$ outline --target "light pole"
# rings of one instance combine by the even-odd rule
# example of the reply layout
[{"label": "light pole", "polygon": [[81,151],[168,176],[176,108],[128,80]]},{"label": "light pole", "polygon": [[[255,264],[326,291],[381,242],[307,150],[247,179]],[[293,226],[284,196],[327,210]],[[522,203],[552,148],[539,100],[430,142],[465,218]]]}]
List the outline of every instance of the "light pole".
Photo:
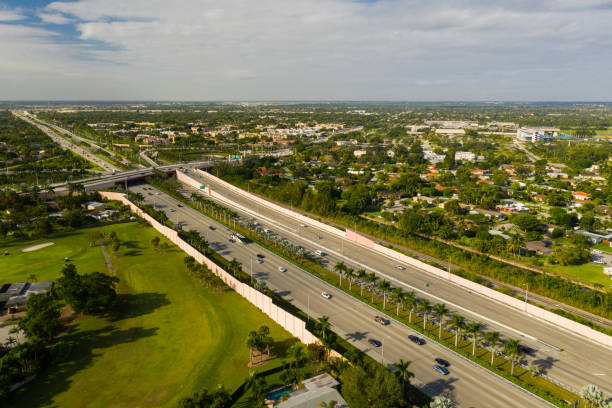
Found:
[{"label": "light pole", "polygon": [[527,311],[528,295],[528,283],[526,283],[525,294],[525,311]]},{"label": "light pole", "polygon": [[308,292],[307,295],[307,323],[309,323],[310,316],[309,309],[309,293],[311,292]]},{"label": "light pole", "polygon": [[250,269],[251,281],[251,285],[253,285],[253,260],[251,256],[250,261]]},{"label": "light pole", "polygon": [[383,336],[382,343],[381,355],[382,357],[381,364],[385,365],[384,364],[384,343],[385,339],[387,339],[391,337],[389,336],[385,336],[384,338]]}]

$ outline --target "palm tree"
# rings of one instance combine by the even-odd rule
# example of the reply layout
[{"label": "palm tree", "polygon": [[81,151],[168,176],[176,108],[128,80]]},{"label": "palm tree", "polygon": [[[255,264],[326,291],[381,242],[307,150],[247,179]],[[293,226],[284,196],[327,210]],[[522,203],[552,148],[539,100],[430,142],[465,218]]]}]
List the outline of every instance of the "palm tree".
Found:
[{"label": "palm tree", "polygon": [[378,287],[383,293],[383,310],[387,309],[386,308],[386,295],[389,290],[390,290],[391,286],[389,281],[384,280],[380,282],[379,281]]},{"label": "palm tree", "polygon": [[411,319],[414,308],[417,303],[417,300],[414,291],[411,291],[406,293],[404,299],[409,309],[409,321],[411,324]]},{"label": "palm tree", "polygon": [[358,279],[360,283],[359,283],[361,290],[360,296],[363,297],[363,289],[364,283],[366,279],[367,274],[365,270],[363,269],[359,269],[357,272],[357,279]]},{"label": "palm tree", "polygon": [[250,331],[247,338],[246,344],[250,351],[250,363],[252,366],[253,362],[253,351],[254,349],[258,349],[260,346],[260,338],[256,331]]},{"label": "palm tree", "polygon": [[332,400],[328,402],[320,402],[317,407],[318,408],[336,408],[338,403],[337,401],[333,400]]},{"label": "palm tree", "polygon": [[449,313],[449,309],[444,305],[446,304],[437,304],[433,307],[433,311],[437,314],[439,321],[439,338],[441,338],[441,333],[444,316],[445,318]]},{"label": "palm tree", "polygon": [[514,368],[516,363],[521,359],[522,355],[520,351],[520,345],[518,340],[510,339],[504,344],[504,352],[506,353],[507,359],[509,359],[511,363],[511,375],[513,375]]},{"label": "palm tree", "polygon": [[231,274],[236,275],[237,272],[241,270],[241,263],[235,258],[234,258],[229,262],[228,267],[228,269],[233,273]]},{"label": "palm tree", "polygon": [[262,406],[263,401],[266,387],[266,378],[253,371],[251,371],[245,383],[246,389],[251,389],[253,392],[253,397],[257,406]]},{"label": "palm tree", "polygon": [[457,347],[458,341],[458,337],[460,332],[465,326],[465,318],[462,316],[458,314],[453,314],[451,318],[450,325],[454,328],[456,333],[455,340],[455,347]]},{"label": "palm tree", "polygon": [[494,355],[497,349],[497,343],[499,343],[501,339],[500,337],[500,333],[496,331],[490,331],[492,332],[487,332],[484,337],[485,341],[488,343],[488,347],[491,352],[491,365],[493,365]]},{"label": "palm tree", "polygon": [[476,343],[478,338],[481,334],[482,332],[481,328],[483,327],[482,323],[478,322],[471,322],[467,324],[466,331],[468,333],[472,336],[473,344],[473,355],[475,355],[475,351]]},{"label": "palm tree", "polygon": [[524,243],[524,239],[525,238],[520,235],[514,235],[508,242],[507,246],[509,251],[510,251],[514,254],[515,252],[519,253],[520,249]]},{"label": "palm tree", "polygon": [[342,285],[342,275],[343,273],[346,269],[347,268],[343,261],[340,261],[336,263],[334,267],[335,272],[339,274],[340,280],[340,288]]},{"label": "palm tree", "polygon": [[588,384],[581,388],[580,395],[585,403],[590,407],[603,407],[604,401],[605,403],[606,398],[604,394],[598,386],[592,384]]},{"label": "palm tree", "polygon": [[289,348],[287,352],[289,357],[293,358],[294,362],[294,366],[295,374],[296,378],[298,378],[298,369],[299,365],[303,360],[305,356],[304,351],[302,344],[298,342],[294,344]]},{"label": "palm tree", "polygon": [[414,373],[410,372],[408,369],[412,361],[405,361],[400,358],[399,362],[392,364],[396,369],[395,373],[399,378],[401,382],[402,386],[402,392],[404,392],[406,382],[409,383],[411,377],[414,377]]},{"label": "palm tree", "polygon": [[450,399],[444,396],[435,396],[432,401],[430,405],[430,408],[454,408],[455,406],[454,402]]},{"label": "palm tree", "polygon": [[356,275],[355,274],[354,269],[350,268],[347,268],[345,272],[345,275],[346,277],[349,281],[349,290],[353,289],[352,288],[352,282]]},{"label": "palm tree", "polygon": [[423,299],[419,302],[418,306],[419,310],[423,312],[423,328],[425,331],[427,320],[428,314],[431,310],[432,309],[431,305],[429,301],[425,299]]},{"label": "palm tree", "polygon": [[403,303],[404,293],[402,289],[400,288],[394,288],[391,292],[391,299],[395,302],[397,306],[396,311],[396,315],[399,315],[399,310],[400,304],[402,304]]},{"label": "palm tree", "polygon": [[370,289],[372,297],[371,302],[374,303],[373,298],[374,294],[374,290],[375,284],[378,279],[378,278],[374,272],[371,273],[367,275],[367,279],[370,284],[369,291]]},{"label": "palm tree", "polygon": [[329,317],[327,316],[322,316],[317,319],[317,326],[318,326],[322,336],[324,340],[325,339],[325,335],[327,330],[331,328],[331,324],[329,321]]}]

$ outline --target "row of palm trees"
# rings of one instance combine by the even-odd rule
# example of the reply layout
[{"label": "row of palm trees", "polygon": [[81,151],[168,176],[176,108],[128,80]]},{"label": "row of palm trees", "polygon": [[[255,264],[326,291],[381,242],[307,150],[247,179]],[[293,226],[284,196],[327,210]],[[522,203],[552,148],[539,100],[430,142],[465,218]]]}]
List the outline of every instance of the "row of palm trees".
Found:
[{"label": "row of palm trees", "polygon": [[449,327],[455,332],[454,347],[458,348],[458,340],[464,333],[469,335],[472,341],[472,355],[475,355],[476,347],[484,341],[487,348],[491,353],[491,365],[493,365],[495,356],[502,352],[511,363],[511,375],[514,375],[514,367],[522,358],[521,348],[518,340],[510,339],[503,343],[499,332],[495,331],[485,332],[483,324],[475,321],[469,322],[457,312],[452,314],[445,304],[437,304],[433,305],[426,299],[418,299],[413,291],[406,292],[401,288],[392,288],[390,282],[385,280],[379,280],[375,273],[368,273],[363,269],[355,271],[342,262],[337,262],[334,267],[334,271],[339,275],[341,287],[343,275],[349,282],[349,290],[352,290],[352,284],[356,282],[361,288],[360,294],[363,298],[363,288],[367,287],[370,292],[372,304],[374,301],[374,293],[380,293],[383,298],[383,310],[386,310],[387,301],[396,304],[396,315],[400,315],[400,309],[408,308],[409,314],[408,323],[412,323],[412,313],[420,313],[423,318],[423,330],[427,330],[428,319],[434,314],[438,320],[438,338],[442,340],[442,331],[444,326]]}]

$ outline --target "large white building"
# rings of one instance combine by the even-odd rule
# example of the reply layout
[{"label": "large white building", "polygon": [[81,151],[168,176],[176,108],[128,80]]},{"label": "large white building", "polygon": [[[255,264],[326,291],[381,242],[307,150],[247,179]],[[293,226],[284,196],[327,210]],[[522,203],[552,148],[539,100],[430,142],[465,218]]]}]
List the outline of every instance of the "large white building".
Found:
[{"label": "large white building", "polygon": [[518,140],[528,142],[539,142],[552,140],[553,137],[559,137],[559,128],[541,127],[539,128],[521,128],[517,130],[517,134],[516,136]]},{"label": "large white building", "polygon": [[474,153],[467,151],[458,151],[456,152],[455,153],[455,160],[457,161],[459,160],[470,161],[472,162],[476,160],[476,156]]},{"label": "large white building", "polygon": [[446,155],[442,154],[438,154],[432,151],[428,150],[423,150],[423,153],[424,159],[429,161],[432,163],[439,163],[443,161]]}]

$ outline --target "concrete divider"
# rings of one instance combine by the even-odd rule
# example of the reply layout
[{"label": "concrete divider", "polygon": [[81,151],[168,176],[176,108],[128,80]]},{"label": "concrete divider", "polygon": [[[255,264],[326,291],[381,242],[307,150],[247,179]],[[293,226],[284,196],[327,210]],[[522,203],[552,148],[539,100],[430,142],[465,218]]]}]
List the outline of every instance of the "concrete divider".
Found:
[{"label": "concrete divider", "polygon": [[[310,344],[319,342],[316,336],[306,329],[306,322],[295,316],[273,303],[272,298],[258,291],[249,285],[241,282],[179,237],[178,232],[160,223],[142,210],[129,200],[125,194],[114,192],[99,192],[102,197],[109,200],[117,200],[130,207],[131,211],[144,219],[150,224],[159,232],[189,255],[193,257],[196,261],[207,266],[214,274],[218,276],[230,287],[258,308],[286,330],[305,344]],[[334,352],[334,355],[340,355]]]},{"label": "concrete divider", "polygon": [[[612,337],[579,323],[536,306],[525,302],[469,280],[432,266],[402,253],[373,242],[372,240],[349,229],[344,232],[328,225],[256,196],[220,179],[209,173],[199,170],[195,170],[203,179],[213,181],[221,184],[226,188],[250,200],[261,204],[289,216],[338,236],[372,249],[386,256],[432,274],[439,278],[447,280],[474,292],[492,299],[552,324],[558,326],[606,346],[612,348]],[[213,190],[209,193],[215,197],[244,209],[244,207]]]}]

